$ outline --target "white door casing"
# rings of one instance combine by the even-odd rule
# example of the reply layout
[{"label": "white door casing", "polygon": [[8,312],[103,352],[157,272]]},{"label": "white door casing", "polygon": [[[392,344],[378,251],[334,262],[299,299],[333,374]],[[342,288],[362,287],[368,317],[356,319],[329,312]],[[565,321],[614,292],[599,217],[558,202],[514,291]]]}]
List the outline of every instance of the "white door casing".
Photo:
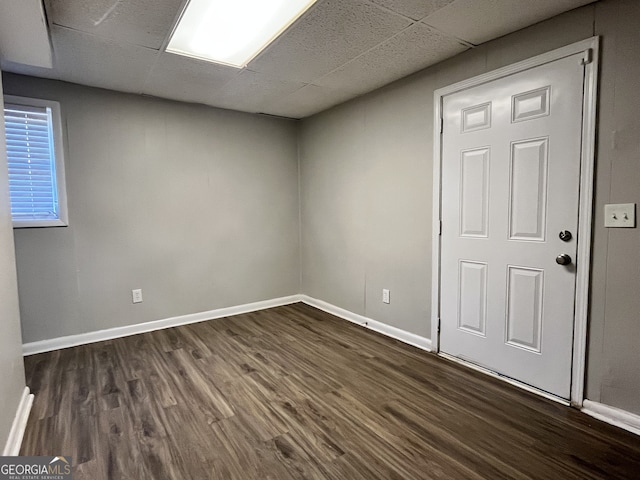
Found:
[{"label": "white door casing", "polygon": [[[442,117],[443,135],[436,134],[436,195],[434,237],[437,270],[434,297],[434,347],[438,350],[578,404],[582,403],[582,380],[571,385],[572,375],[583,375],[584,347],[586,326],[586,288],[588,280],[593,162],[593,142],[588,130],[592,128],[595,100],[595,69],[589,63],[597,57],[597,37],[436,92],[437,115]],[[556,255],[567,254],[573,261],[568,267],[556,264]],[[559,238],[560,231],[570,230],[573,238],[568,243]]]}]

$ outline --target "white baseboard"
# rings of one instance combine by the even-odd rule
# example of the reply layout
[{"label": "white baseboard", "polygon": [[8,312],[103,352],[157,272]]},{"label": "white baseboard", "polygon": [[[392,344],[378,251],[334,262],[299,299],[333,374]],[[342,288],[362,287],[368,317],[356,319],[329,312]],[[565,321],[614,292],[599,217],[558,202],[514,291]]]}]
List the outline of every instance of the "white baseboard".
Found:
[{"label": "white baseboard", "polygon": [[[23,344],[23,352],[25,356],[128,336],[194,323],[247,313],[295,303],[302,302],[338,317],[426,351],[432,351],[432,343],[429,339],[386,324],[303,294],[285,297],[169,318],[155,321],[45,340]],[[585,399],[581,411],[593,417],[626,430],[640,436],[640,416],[620,409]],[[18,455],[34,397],[26,386],[17,411],[3,455],[8,456]]]},{"label": "white baseboard", "polygon": [[426,351],[431,351],[431,340],[429,339],[383,323],[361,315],[357,314],[320,300],[304,295],[300,295],[300,301],[309,305],[346,320],[382,334]]},{"label": "white baseboard", "polygon": [[585,399],[581,411],[593,417],[613,425],[624,429],[637,435],[640,435],[640,416],[626,411],[597,402]]},{"label": "white baseboard", "polygon": [[149,322],[74,335],[23,344],[23,352],[25,356],[118,338],[194,323],[272,308],[299,302],[303,302],[314,307],[364,327],[424,350],[431,351],[431,340],[341,308],[320,300],[315,299],[306,295],[294,295],[275,299],[180,316]]},{"label": "white baseboard", "polygon": [[34,395],[30,393],[29,387],[25,387],[10,431],[8,439],[3,451],[3,456],[18,456],[21,446],[28,419],[34,399]]},{"label": "white baseboard", "polygon": [[301,295],[294,295],[236,306],[217,309],[203,312],[168,318],[160,320],[96,331],[23,344],[23,355],[26,356],[70,347],[87,344],[159,330],[173,327],[247,313],[290,304],[302,301]]}]

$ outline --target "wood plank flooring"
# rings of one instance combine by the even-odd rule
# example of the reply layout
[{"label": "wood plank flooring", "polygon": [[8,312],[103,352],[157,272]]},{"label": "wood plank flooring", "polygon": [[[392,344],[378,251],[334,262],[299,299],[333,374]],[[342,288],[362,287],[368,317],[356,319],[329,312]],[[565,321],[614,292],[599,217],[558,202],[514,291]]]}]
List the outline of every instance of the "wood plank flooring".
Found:
[{"label": "wood plank flooring", "polygon": [[21,455],[72,455],[75,480],[294,479],[623,479],[640,478],[640,438],[573,410],[523,391],[505,383],[366,330],[303,304],[283,307],[32,356],[26,358],[27,383],[36,395],[23,444]]}]

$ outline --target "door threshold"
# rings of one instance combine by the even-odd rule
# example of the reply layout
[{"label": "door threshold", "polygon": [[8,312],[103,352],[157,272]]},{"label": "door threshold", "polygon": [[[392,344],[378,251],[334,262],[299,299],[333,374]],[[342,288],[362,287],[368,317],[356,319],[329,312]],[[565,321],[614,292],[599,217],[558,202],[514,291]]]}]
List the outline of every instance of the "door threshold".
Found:
[{"label": "door threshold", "polygon": [[566,406],[571,406],[570,401],[564,398],[552,394],[527,384],[503,375],[489,369],[468,361],[443,352],[438,352],[437,355],[454,362],[477,371],[498,379],[534,394],[538,395]]}]

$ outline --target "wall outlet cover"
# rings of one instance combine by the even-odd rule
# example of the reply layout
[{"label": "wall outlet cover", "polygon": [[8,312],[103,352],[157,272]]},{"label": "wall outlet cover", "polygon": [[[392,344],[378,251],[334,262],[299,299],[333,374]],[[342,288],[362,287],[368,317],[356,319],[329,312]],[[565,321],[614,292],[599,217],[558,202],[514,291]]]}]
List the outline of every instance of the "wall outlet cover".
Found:
[{"label": "wall outlet cover", "polygon": [[136,289],[132,290],[132,297],[133,303],[140,303],[143,301],[142,294],[142,289]]},{"label": "wall outlet cover", "polygon": [[382,299],[383,303],[389,304],[390,302],[390,291],[387,289],[383,289],[382,294]]}]

